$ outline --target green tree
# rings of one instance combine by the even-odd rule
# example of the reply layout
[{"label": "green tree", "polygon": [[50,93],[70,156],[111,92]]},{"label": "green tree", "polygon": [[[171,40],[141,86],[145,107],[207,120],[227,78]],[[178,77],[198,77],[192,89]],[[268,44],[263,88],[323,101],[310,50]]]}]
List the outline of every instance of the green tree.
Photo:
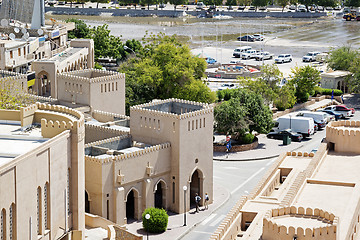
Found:
[{"label": "green tree", "polygon": [[285,7],[289,4],[289,0],[276,0],[276,3],[280,6],[282,7],[282,12],[283,12]]},{"label": "green tree", "polygon": [[299,3],[302,4],[306,6],[307,12],[309,12],[309,6],[310,6],[316,3],[315,0],[298,0]]},{"label": "green tree", "polygon": [[314,89],[316,85],[320,80],[321,79],[320,74],[320,72],[316,69],[308,65],[307,66],[301,67],[295,67],[292,71],[293,77],[292,75],[291,83],[295,86],[296,90],[295,95],[297,99],[298,102],[304,102],[308,100],[309,96],[314,94]]},{"label": "green tree", "polygon": [[346,0],[344,4],[345,6],[352,7],[360,7],[360,1],[358,0]]},{"label": "green tree", "polygon": [[[0,109],[20,109],[20,107],[25,106],[31,103],[33,102],[24,94],[25,92],[22,88],[19,82],[18,82],[11,77],[6,77],[4,78],[0,78]],[[27,88],[27,86],[24,87]]]},{"label": "green tree", "polygon": [[350,69],[352,65],[355,61],[355,59],[359,57],[359,52],[358,50],[354,50],[349,46],[344,46],[336,49],[332,49],[329,53],[329,56],[327,61],[328,63],[328,67],[333,69],[334,70],[342,70],[347,71]]},{"label": "green tree", "polygon": [[252,2],[252,0],[238,0],[238,2],[237,2],[239,6],[249,6]]},{"label": "green tree", "polygon": [[188,1],[184,0],[170,0],[169,3],[174,5],[174,10],[176,10],[176,8],[178,5],[182,5],[186,3]]},{"label": "green tree", "polygon": [[126,99],[131,99],[126,102],[128,111],[129,106],[150,101],[155,98],[164,99],[175,97],[195,101],[210,102],[214,102],[216,97],[202,81],[206,67],[206,62],[202,59],[193,56],[188,46],[182,44],[176,40],[176,36],[165,36],[163,33],[156,36],[151,36],[147,39],[147,43],[143,47],[143,51],[135,58],[130,59],[121,65],[119,71],[126,73],[126,82],[127,86],[126,95]]},{"label": "green tree", "polygon": [[259,133],[268,133],[272,127],[272,113],[267,105],[264,104],[264,99],[260,95],[245,89],[236,89],[233,94],[232,98],[228,101],[224,101],[219,105],[215,107],[214,113],[215,121],[216,121],[215,130],[229,134],[232,134],[236,140],[240,140],[247,132],[251,133],[255,131]]},{"label": "green tree", "polygon": [[252,5],[256,7],[257,10],[257,7],[267,6],[269,4],[269,0],[253,0],[252,3]]},{"label": "green tree", "polygon": [[352,92],[356,93],[360,93],[360,70],[359,66],[360,62],[360,57],[358,56],[353,62],[349,70],[353,73],[352,76],[347,79],[347,82],[351,91]]},{"label": "green tree", "polygon": [[336,6],[338,1],[336,0],[316,0],[315,3],[315,4],[319,6],[323,6],[325,10],[325,7],[334,7]]},{"label": "green tree", "polygon": [[69,39],[80,38],[87,38],[89,37],[90,29],[85,23],[84,21],[79,19],[71,18],[72,19],[67,19],[66,22],[74,22],[75,24],[75,29],[71,31],[68,32],[68,37]]},{"label": "green tree", "polygon": [[264,65],[261,70],[262,74],[263,75],[261,75],[255,79],[249,78],[241,78],[239,79],[240,83],[240,87],[241,86],[254,92],[261,95],[266,101],[267,103],[271,103],[272,102],[276,99],[278,98],[280,87],[278,86],[283,76],[279,69],[278,68],[275,64],[271,65]]},{"label": "green tree", "polygon": [[291,83],[287,83],[283,86],[282,86],[279,92],[278,97],[274,102],[275,106],[281,111],[286,109],[291,108],[295,105],[296,101],[295,90],[296,90],[293,84]]},{"label": "green tree", "polygon": [[227,0],[226,3],[227,6],[236,6],[237,4],[236,0]]},{"label": "green tree", "polygon": [[[165,232],[167,228],[168,222],[168,216],[167,212],[163,209],[155,208],[151,207],[146,209],[145,210],[142,215],[143,225],[144,229],[147,231],[154,233],[158,233]],[[149,213],[150,217],[148,220],[145,216]]]}]

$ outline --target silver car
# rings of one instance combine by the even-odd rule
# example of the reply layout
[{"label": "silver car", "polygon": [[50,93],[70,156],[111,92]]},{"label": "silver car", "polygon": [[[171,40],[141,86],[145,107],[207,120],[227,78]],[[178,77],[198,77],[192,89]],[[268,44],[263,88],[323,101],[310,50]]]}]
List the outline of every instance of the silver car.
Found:
[{"label": "silver car", "polygon": [[291,62],[292,60],[292,55],[290,54],[281,54],[276,58],[275,59],[275,63],[280,63]]}]

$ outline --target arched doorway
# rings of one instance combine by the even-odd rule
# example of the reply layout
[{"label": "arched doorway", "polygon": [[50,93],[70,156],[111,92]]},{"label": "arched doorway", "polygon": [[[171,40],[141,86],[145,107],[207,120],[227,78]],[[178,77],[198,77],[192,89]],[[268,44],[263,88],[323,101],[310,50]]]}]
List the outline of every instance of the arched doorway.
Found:
[{"label": "arched doorway", "polygon": [[156,185],[155,187],[154,196],[154,204],[155,208],[161,208],[166,209],[166,184],[164,181],[160,180]]},{"label": "arched doorway", "polygon": [[128,193],[127,197],[126,206],[126,217],[128,221],[131,220],[135,219],[135,195],[134,190],[132,190]]},{"label": "arched doorway", "polygon": [[47,96],[45,97],[51,96],[51,83],[49,78],[48,77],[48,73],[43,71],[37,75],[37,80],[36,78],[37,83],[37,87],[38,95],[43,96]]},{"label": "arched doorway", "polygon": [[89,197],[87,191],[85,191],[85,212],[90,213],[90,204]]},{"label": "arched doorway", "polygon": [[199,170],[195,170],[191,178],[190,189],[190,208],[195,207],[195,198],[197,192],[201,198],[202,196],[203,198],[202,194],[202,190],[200,174]]}]

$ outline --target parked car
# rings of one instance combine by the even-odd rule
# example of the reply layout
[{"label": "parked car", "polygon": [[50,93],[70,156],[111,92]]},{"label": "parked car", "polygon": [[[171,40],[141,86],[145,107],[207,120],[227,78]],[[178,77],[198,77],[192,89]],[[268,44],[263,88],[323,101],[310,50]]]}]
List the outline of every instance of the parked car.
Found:
[{"label": "parked car", "polygon": [[267,134],[267,138],[275,139],[279,139],[282,140],[284,136],[288,136],[292,138],[291,139],[292,141],[296,141],[301,142],[301,141],[303,138],[302,134],[301,134],[294,132],[290,129],[285,129],[287,130],[280,131],[276,132],[278,131],[271,132]]},{"label": "parked car", "polygon": [[306,12],[307,10],[305,5],[300,5],[298,6],[296,11],[299,12]]},{"label": "parked car", "polygon": [[196,9],[200,10],[205,8],[207,6],[202,2],[198,2],[196,6]]},{"label": "parked car", "polygon": [[302,61],[305,62],[311,62],[316,60],[316,56],[321,53],[319,52],[308,52],[304,57],[303,55]]},{"label": "parked car", "polygon": [[228,10],[233,10],[233,7],[232,6],[228,6],[227,9]]},{"label": "parked car", "polygon": [[326,112],[321,112],[323,113],[325,117],[326,123],[328,123],[332,121],[335,121],[335,116],[330,114]]},{"label": "parked car", "polygon": [[331,110],[337,113],[342,114],[343,118],[352,116],[352,111],[344,106],[334,105],[330,106],[329,106],[324,109],[327,110]]},{"label": "parked car", "polygon": [[312,118],[303,117],[289,116],[284,116],[279,118],[276,120],[280,123],[279,124],[278,130],[281,131],[286,129],[290,129],[295,132],[300,133],[305,137],[309,137],[310,135],[314,134],[314,122]]},{"label": "parked car", "polygon": [[276,58],[275,59],[275,63],[280,63],[291,62],[292,60],[292,55],[288,54],[281,54]]},{"label": "parked car", "polygon": [[319,129],[323,128],[325,127],[327,122],[326,121],[326,117],[324,113],[307,111],[301,111],[295,116],[302,117],[308,117],[313,118],[314,121],[318,128]]},{"label": "parked car", "polygon": [[238,37],[237,36],[237,40],[240,41],[247,41],[254,42],[255,40],[255,38],[251,35],[244,35],[246,36]]},{"label": "parked car", "polygon": [[266,11],[267,9],[267,7],[265,6],[261,6],[257,9],[259,9],[259,11]]},{"label": "parked car", "polygon": [[254,37],[256,41],[263,41],[265,39],[263,35],[259,34],[254,34],[253,37]]},{"label": "parked car", "polygon": [[235,86],[236,85],[232,84],[224,83],[226,84],[222,84],[218,89],[218,90],[222,90],[227,89],[235,88]]},{"label": "parked car", "polygon": [[338,5],[334,7],[334,10],[338,10],[337,11],[341,10],[341,6],[339,5]]},{"label": "parked car", "polygon": [[255,57],[258,53],[258,51],[253,49],[249,50],[241,54],[241,58],[244,59],[249,60],[247,59],[255,58]]},{"label": "parked car", "polygon": [[355,109],[353,108],[349,108],[344,105],[336,105],[336,110],[339,111],[349,111],[350,109],[351,113],[351,115],[352,117],[355,113]]},{"label": "parked car", "polygon": [[329,7],[324,8],[328,11],[330,11],[334,10],[333,7],[327,6]]},{"label": "parked car", "polygon": [[164,3],[160,3],[159,6],[159,8],[165,8],[166,6],[166,4]]},{"label": "parked car", "polygon": [[316,111],[321,111],[329,114],[333,116],[334,116],[336,121],[342,118],[343,118],[343,114],[338,113],[332,110],[331,110],[320,109]]},{"label": "parked car", "polygon": [[208,63],[206,64],[213,64],[217,62],[214,58],[208,57],[204,60]]},{"label": "parked car", "polygon": [[256,10],[255,6],[250,6],[248,10],[251,11],[255,11]]},{"label": "parked car", "polygon": [[234,50],[233,55],[235,57],[236,57],[240,58],[242,53],[246,52],[247,51],[252,49],[252,47],[248,46],[242,46],[244,47],[239,47]]},{"label": "parked car", "polygon": [[258,61],[267,60],[272,59],[274,55],[269,53],[270,52],[261,52],[257,54],[257,56],[256,54],[254,58]]},{"label": "parked car", "polygon": [[246,7],[247,6],[240,6],[239,5],[238,10],[240,10],[244,11]]},{"label": "parked car", "polygon": [[288,7],[290,8],[288,9],[292,10],[296,10],[296,5],[292,5]]}]

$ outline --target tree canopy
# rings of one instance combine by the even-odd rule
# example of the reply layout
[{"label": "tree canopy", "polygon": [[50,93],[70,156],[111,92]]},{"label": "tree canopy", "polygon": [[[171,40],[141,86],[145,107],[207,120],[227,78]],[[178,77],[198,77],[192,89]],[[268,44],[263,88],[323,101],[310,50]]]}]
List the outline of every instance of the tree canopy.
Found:
[{"label": "tree canopy", "polygon": [[260,95],[245,89],[232,89],[231,98],[227,101],[222,102],[221,104],[215,107],[214,112],[215,122],[216,120],[215,129],[217,131],[233,135],[236,141],[242,138],[246,133],[255,131],[259,133],[266,133],[270,131],[273,125],[272,120],[272,113],[267,105],[264,104],[264,99]]},{"label": "tree canopy", "polygon": [[307,65],[303,67],[295,67],[292,71],[293,76],[292,77],[291,82],[295,87],[296,88],[295,95],[297,99],[297,102],[304,102],[308,100],[309,96],[314,94],[314,88],[321,78],[320,76],[320,72],[316,69],[308,65]]},{"label": "tree canopy", "polygon": [[11,77],[6,77],[4,78],[0,78],[0,109],[20,109],[20,107],[25,106],[31,103],[30,99],[27,97],[21,89],[20,83],[16,81]]},{"label": "tree canopy", "polygon": [[349,71],[355,60],[355,59],[359,57],[359,52],[358,50],[354,50],[349,46],[344,46],[336,49],[332,49],[329,53],[329,58],[327,59],[328,67],[333,69],[334,70],[340,70]]},{"label": "tree canopy", "polygon": [[206,67],[206,62],[202,59],[193,56],[188,46],[182,44],[177,41],[175,36],[165,36],[163,33],[156,36],[150,36],[147,43],[143,47],[146,51],[143,56],[130,59],[119,67],[119,71],[126,73],[126,82],[127,86],[126,93],[127,109],[133,105],[148,102],[154,99],[180,98],[194,101],[207,102],[214,102],[216,98],[215,93],[210,90],[202,81]]}]

